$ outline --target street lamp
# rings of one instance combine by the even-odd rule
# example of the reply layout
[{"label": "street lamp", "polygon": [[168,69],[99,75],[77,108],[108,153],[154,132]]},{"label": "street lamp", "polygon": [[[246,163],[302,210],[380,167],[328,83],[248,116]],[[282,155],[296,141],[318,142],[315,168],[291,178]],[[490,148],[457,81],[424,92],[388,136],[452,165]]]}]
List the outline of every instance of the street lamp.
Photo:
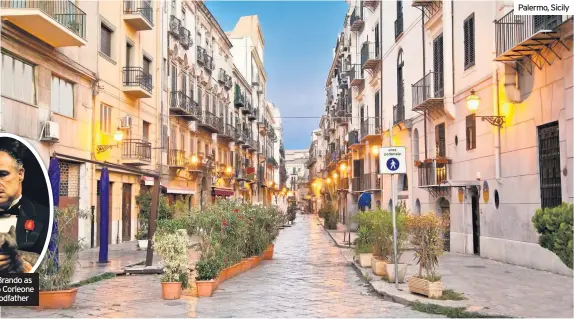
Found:
[{"label": "street lamp", "polygon": [[374,144],[371,148],[371,154],[375,155],[373,156],[378,156],[379,154],[379,146],[375,145]]},{"label": "street lamp", "polygon": [[468,110],[473,117],[482,119],[482,121],[486,121],[485,120],[494,126],[501,127],[505,121],[504,116],[476,116],[476,113],[479,107],[480,103],[480,98],[473,89],[471,90],[469,95],[466,100]]},{"label": "street lamp", "polygon": [[199,160],[197,155],[192,155],[191,158],[191,163],[195,165],[196,164],[197,164]]},{"label": "street lamp", "polygon": [[225,171],[227,175],[231,175],[232,171],[232,167],[231,166],[227,166]]},{"label": "street lamp", "polygon": [[114,145],[113,144],[101,145],[97,145],[96,148],[96,153],[98,154],[106,151],[114,147],[117,147],[123,138],[123,132],[118,128],[114,133],[113,135],[113,139],[118,143]]}]

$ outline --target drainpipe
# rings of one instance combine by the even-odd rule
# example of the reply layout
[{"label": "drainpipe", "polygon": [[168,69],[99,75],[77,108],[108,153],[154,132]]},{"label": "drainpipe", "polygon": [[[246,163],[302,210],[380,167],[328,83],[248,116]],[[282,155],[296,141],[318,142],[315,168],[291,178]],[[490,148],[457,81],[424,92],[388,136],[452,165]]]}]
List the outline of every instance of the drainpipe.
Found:
[{"label": "drainpipe", "polygon": [[[426,49],[425,36],[425,20],[424,9],[421,10],[422,21],[421,25],[422,37],[422,68],[423,72],[422,73],[423,77],[424,80],[425,75],[426,66],[425,61],[426,63],[426,57],[425,53]],[[427,113],[425,109],[424,114],[424,143],[425,159],[429,158],[428,157],[428,153],[427,122]],[[411,141],[411,150],[412,148],[412,139]],[[424,81],[423,79],[423,84],[424,86]],[[409,135],[410,137],[410,133],[409,131]]]},{"label": "drainpipe", "polygon": [[[496,55],[496,43],[497,42],[493,41],[493,53],[492,70],[493,74],[492,78],[493,86],[495,86],[493,94],[493,104],[495,111],[496,116],[500,116],[500,107],[499,90],[498,67],[499,67],[498,62],[495,62],[494,59]],[[494,146],[495,150],[494,154],[495,166],[495,177],[498,183],[501,183],[501,160],[500,137],[501,127],[495,127],[494,140]],[[493,3],[493,14],[496,18],[497,7],[497,3],[495,0]],[[492,32],[496,32],[493,29]],[[493,23],[493,28],[495,28],[494,25]]]},{"label": "drainpipe", "polygon": [[[411,172],[410,176],[412,181],[409,188],[409,195],[411,199],[411,210],[415,207],[414,190],[414,178],[415,168],[414,164],[411,164]],[[409,134],[410,146],[411,152],[415,149],[413,147],[412,128],[408,130]],[[412,163],[414,163],[415,158],[415,154],[413,152],[411,155],[412,159]]]}]

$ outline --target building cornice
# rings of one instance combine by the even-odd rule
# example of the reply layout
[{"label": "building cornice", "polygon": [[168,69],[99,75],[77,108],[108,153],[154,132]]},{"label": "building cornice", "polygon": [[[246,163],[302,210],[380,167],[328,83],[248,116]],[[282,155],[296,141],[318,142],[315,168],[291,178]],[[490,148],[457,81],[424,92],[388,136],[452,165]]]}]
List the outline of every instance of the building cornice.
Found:
[{"label": "building cornice", "polygon": [[230,50],[233,46],[231,42],[217,21],[206,6],[203,1],[194,1],[192,2],[196,3],[199,9],[207,18],[212,25],[215,26],[221,37],[227,45]]},{"label": "building cornice", "polygon": [[238,80],[242,83],[246,90],[250,93],[252,93],[252,89],[251,86],[238,69],[234,63],[233,68],[233,72]]}]

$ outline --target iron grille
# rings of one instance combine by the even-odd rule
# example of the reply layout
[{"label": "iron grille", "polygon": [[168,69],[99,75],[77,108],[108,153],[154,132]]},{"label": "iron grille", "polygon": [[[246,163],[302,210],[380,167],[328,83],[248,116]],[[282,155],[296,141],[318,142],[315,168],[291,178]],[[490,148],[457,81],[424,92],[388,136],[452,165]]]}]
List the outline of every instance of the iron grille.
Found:
[{"label": "iron grille", "polygon": [[560,205],[562,201],[561,188],[560,150],[559,139],[559,127],[557,122],[545,125],[538,128],[539,150],[540,183],[541,203],[541,208],[551,208]]}]

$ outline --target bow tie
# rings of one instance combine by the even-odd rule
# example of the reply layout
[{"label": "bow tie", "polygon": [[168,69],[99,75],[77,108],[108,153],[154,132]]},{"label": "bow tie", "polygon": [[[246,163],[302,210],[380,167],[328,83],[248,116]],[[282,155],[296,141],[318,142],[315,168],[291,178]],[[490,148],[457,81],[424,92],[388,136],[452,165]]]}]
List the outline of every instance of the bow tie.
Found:
[{"label": "bow tie", "polygon": [[20,204],[17,204],[13,206],[9,209],[2,212],[5,214],[8,214],[18,216],[20,212]]}]

